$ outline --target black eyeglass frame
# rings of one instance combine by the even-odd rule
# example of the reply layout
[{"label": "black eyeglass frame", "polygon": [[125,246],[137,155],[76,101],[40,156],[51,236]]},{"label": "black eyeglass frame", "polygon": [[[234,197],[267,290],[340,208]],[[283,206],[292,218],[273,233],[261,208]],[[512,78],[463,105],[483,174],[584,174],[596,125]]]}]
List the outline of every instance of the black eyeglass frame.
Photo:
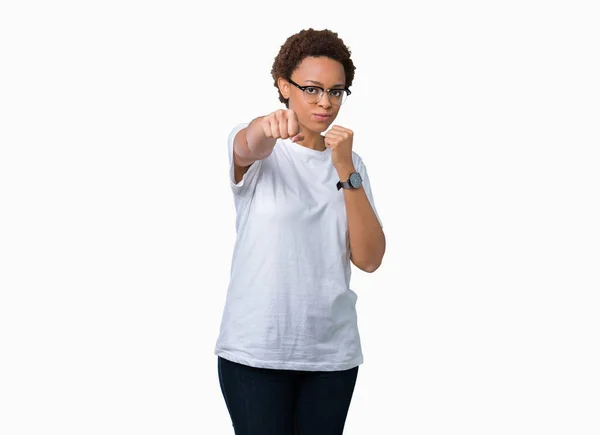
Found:
[{"label": "black eyeglass frame", "polygon": [[[318,103],[322,97],[322,96],[326,91],[329,95],[330,99],[331,97],[330,91],[334,91],[335,90],[340,91],[344,90],[347,94],[347,96],[351,96],[351,91],[347,88],[335,88],[325,89],[319,86],[314,85],[310,85],[302,86],[296,83],[290,78],[286,79],[293,85],[295,86],[304,92],[306,88],[313,88],[320,89],[321,91],[321,96],[317,102],[313,104]],[[343,102],[339,104],[341,105]]]}]

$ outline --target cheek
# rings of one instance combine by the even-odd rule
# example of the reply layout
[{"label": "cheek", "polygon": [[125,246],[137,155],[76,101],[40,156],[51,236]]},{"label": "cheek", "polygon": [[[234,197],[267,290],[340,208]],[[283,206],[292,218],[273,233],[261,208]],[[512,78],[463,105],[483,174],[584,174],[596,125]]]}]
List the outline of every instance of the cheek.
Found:
[{"label": "cheek", "polygon": [[297,115],[300,122],[304,124],[311,121],[310,117],[311,109],[308,104],[303,101],[290,100],[290,109],[294,110]]},{"label": "cheek", "polygon": [[290,99],[290,108],[292,108],[299,116],[302,115],[307,115],[309,112],[309,105],[302,99]]}]

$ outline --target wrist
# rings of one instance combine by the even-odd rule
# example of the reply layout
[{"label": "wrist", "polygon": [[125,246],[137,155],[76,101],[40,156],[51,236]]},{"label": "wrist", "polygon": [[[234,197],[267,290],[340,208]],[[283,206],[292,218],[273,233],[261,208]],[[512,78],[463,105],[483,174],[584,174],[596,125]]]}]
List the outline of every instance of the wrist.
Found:
[{"label": "wrist", "polygon": [[340,181],[347,181],[349,178],[351,173],[356,172],[355,166],[351,163],[349,164],[340,164],[335,167],[336,170],[338,174]]}]

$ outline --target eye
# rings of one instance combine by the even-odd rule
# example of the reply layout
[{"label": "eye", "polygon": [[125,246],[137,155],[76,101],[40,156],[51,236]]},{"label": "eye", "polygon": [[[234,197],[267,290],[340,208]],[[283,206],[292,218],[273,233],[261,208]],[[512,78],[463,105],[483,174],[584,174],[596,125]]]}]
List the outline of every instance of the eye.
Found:
[{"label": "eye", "polygon": [[331,90],[330,93],[331,96],[336,97],[338,98],[342,96],[343,90]]},{"label": "eye", "polygon": [[314,87],[306,87],[305,90],[306,93],[311,94],[316,94],[318,93],[318,89]]}]

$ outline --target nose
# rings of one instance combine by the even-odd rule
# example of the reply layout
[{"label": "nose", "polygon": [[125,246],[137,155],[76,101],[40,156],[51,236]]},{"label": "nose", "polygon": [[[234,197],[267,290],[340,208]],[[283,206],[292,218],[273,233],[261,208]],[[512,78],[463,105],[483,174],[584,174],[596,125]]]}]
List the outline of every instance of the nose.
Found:
[{"label": "nose", "polygon": [[320,106],[324,108],[328,108],[332,106],[332,105],[329,99],[329,93],[324,91],[318,103],[319,105]]}]

